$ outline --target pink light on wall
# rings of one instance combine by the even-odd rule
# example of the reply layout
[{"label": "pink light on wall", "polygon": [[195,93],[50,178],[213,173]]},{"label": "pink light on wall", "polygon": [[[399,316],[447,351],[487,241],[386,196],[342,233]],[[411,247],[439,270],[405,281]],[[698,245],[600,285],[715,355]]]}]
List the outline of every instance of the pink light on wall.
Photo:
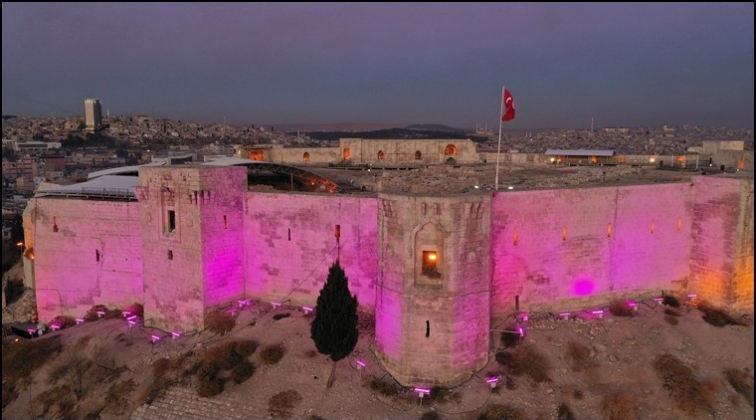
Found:
[{"label": "pink light on wall", "polygon": [[593,294],[595,287],[594,282],[588,279],[580,279],[573,284],[573,293],[577,296],[588,296]]}]

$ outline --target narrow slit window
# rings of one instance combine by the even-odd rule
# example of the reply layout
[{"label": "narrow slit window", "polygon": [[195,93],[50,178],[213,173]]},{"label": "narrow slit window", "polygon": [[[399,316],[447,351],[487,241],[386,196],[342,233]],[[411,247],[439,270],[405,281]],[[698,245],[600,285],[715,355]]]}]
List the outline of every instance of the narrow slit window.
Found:
[{"label": "narrow slit window", "polygon": [[168,250],[167,255],[167,256],[169,260],[173,260],[173,254],[172,250]]},{"label": "narrow slit window", "polygon": [[430,324],[429,320],[426,320],[426,332],[425,337],[428,338],[429,338],[430,334]]},{"label": "narrow slit window", "polygon": [[227,215],[224,215],[223,217],[224,225],[224,229],[228,229],[228,219]]},{"label": "narrow slit window", "polygon": [[100,260],[100,254],[99,250],[96,250],[96,261],[99,262]]},{"label": "narrow slit window", "polygon": [[169,210],[168,213],[168,233],[171,233],[175,231],[176,227],[176,219],[175,210]]}]

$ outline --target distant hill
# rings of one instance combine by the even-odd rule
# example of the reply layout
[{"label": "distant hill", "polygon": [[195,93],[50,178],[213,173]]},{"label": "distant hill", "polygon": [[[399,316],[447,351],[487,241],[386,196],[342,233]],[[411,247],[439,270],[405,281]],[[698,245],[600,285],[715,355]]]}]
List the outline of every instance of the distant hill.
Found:
[{"label": "distant hill", "polygon": [[412,130],[434,131],[439,132],[447,132],[464,133],[468,131],[463,129],[448,126],[440,124],[415,124],[404,127],[407,129]]},{"label": "distant hill", "polygon": [[451,131],[441,131],[422,129],[393,128],[368,131],[312,131],[304,132],[308,137],[318,140],[327,140],[331,141],[343,138],[382,139],[453,139],[468,138],[476,142],[485,142],[486,138],[482,136],[470,135],[461,130]]}]

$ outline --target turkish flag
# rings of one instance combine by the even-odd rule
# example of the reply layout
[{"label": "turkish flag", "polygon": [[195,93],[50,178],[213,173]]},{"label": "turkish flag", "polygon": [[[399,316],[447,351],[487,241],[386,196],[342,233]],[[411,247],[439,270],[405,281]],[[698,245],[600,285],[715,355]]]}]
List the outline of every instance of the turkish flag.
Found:
[{"label": "turkish flag", "polygon": [[502,117],[502,121],[505,122],[513,120],[515,117],[515,107],[513,98],[510,92],[505,88],[503,98],[505,111]]}]

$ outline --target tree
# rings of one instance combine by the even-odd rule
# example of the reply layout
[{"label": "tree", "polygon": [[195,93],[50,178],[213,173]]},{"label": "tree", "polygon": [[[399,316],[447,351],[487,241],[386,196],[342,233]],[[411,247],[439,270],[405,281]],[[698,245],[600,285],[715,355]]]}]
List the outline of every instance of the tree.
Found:
[{"label": "tree", "polygon": [[311,336],[319,352],[329,356],[333,362],[331,371],[327,384],[328,389],[333,385],[336,363],[350,354],[356,345],[359,334],[357,326],[358,322],[357,308],[358,304],[357,297],[350,294],[348,286],[348,279],[338,260],[329,269],[329,273],[326,281],[320,292],[317,302],[315,317],[311,326]]}]

